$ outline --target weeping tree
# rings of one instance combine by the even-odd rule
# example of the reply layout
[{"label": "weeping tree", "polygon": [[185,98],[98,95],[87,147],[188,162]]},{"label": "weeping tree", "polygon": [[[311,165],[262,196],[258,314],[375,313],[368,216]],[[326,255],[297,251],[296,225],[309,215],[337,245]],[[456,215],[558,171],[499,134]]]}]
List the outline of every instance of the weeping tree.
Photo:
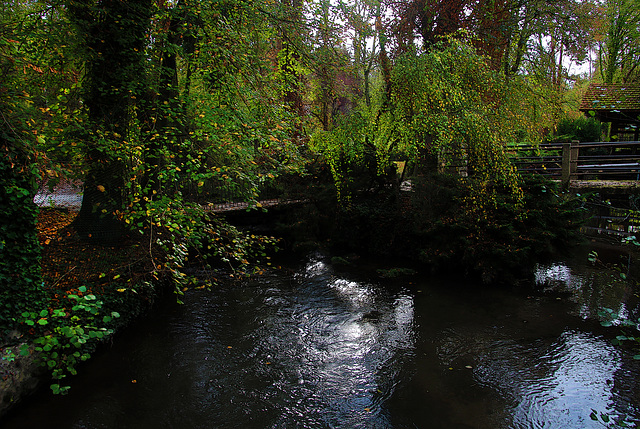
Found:
[{"label": "weeping tree", "polygon": [[472,44],[461,39],[451,37],[433,45],[424,53],[407,52],[396,60],[391,75],[391,98],[386,103],[383,94],[379,94],[374,114],[364,111],[355,111],[341,121],[341,125],[331,132],[317,132],[312,140],[316,148],[329,160],[339,191],[343,192],[354,165],[365,160],[368,149],[373,151],[377,171],[382,172],[389,166],[393,156],[408,159],[415,167],[415,172],[422,175],[440,171],[456,172],[462,178],[467,178],[477,186],[477,196],[488,203],[491,199],[491,190],[494,185],[504,187],[516,201],[522,197],[518,178],[505,153],[506,143],[518,140],[523,129],[533,133],[533,126],[519,112],[515,105],[512,89],[497,72],[487,66],[489,59],[477,54]]},{"label": "weeping tree", "polygon": [[430,168],[453,169],[463,177],[468,176],[485,188],[498,181],[507,186],[516,198],[520,195],[518,179],[505,154],[505,144],[515,139],[515,117],[506,100],[510,95],[508,87],[498,73],[487,67],[488,59],[476,53],[472,45],[457,38],[448,38],[435,45],[422,55],[406,54],[397,61],[393,71],[393,93],[394,119],[397,124],[397,137],[391,142],[415,161],[420,172]]}]

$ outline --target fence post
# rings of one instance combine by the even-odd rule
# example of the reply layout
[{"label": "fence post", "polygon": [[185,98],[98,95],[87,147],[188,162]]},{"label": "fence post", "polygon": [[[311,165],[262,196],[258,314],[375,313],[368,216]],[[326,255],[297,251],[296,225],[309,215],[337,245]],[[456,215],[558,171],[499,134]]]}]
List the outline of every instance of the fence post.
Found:
[{"label": "fence post", "polygon": [[563,143],[562,158],[562,185],[565,189],[568,187],[572,179],[575,175],[577,171],[577,162],[579,154],[579,141],[575,140],[569,142]]}]

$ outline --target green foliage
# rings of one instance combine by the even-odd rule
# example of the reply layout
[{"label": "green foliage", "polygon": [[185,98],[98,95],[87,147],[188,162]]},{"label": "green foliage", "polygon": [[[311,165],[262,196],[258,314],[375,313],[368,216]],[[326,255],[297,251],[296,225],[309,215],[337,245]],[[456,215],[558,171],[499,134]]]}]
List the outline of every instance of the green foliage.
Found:
[{"label": "green foliage", "polygon": [[394,258],[438,272],[454,272],[478,277],[486,283],[506,283],[529,278],[536,262],[580,241],[579,227],[582,220],[581,215],[582,199],[558,192],[557,184],[538,178],[523,179],[524,200],[520,202],[514,201],[508,188],[495,189],[494,206],[479,208],[468,196],[474,192],[468,189],[470,183],[454,175],[436,174],[413,182],[413,192],[395,197],[390,193],[384,198],[361,195],[353,201],[350,211],[341,213],[330,243],[339,250],[356,251],[389,258]]},{"label": "green foliage", "polygon": [[557,141],[566,141],[577,140],[581,142],[596,142],[601,140],[602,136],[602,127],[599,121],[592,118],[581,117],[577,119],[567,119],[561,120],[558,124],[554,140]]},{"label": "green foliage", "polygon": [[26,122],[26,118],[35,111],[32,100],[23,91],[22,74],[28,64],[21,55],[18,42],[10,38],[11,33],[7,34],[8,18],[4,14],[0,19],[0,74],[4,77],[0,81],[0,109],[2,113],[0,121],[0,332],[12,327],[15,314],[20,311],[35,308],[43,303],[42,282],[39,266],[40,249],[35,230],[38,210],[33,201],[37,186],[38,171],[32,146],[36,143],[37,138],[32,129],[33,122]]},{"label": "green foliage", "polygon": [[[509,92],[510,88],[500,76],[488,67],[487,59],[477,54],[471,45],[459,39],[451,38],[433,46],[423,55],[408,54],[399,59],[393,70],[393,94],[394,114],[400,138],[399,149],[408,154],[423,168],[432,168],[424,161],[431,158],[441,168],[463,169],[479,183],[499,181],[508,187],[515,198],[521,198],[518,179],[504,152],[504,146],[515,139],[519,124],[506,99],[515,95]],[[481,186],[473,196],[478,200],[484,195],[490,200],[493,195]]]},{"label": "green foliage", "polygon": [[[184,273],[188,263],[224,264],[240,270],[265,257],[277,240],[242,232],[205,210],[206,203],[219,198],[255,201],[261,188],[283,173],[297,172],[302,164],[291,135],[295,120],[274,97],[279,89],[272,74],[259,72],[270,64],[263,53],[270,48],[265,23],[257,20],[249,2],[215,2],[185,11],[183,2],[165,5],[144,1],[90,5],[85,2],[65,2],[65,6],[40,10],[38,1],[14,14],[2,14],[0,32],[0,109],[3,113],[0,131],[2,197],[0,201],[1,224],[0,325],[5,330],[18,320],[29,332],[36,332],[35,351],[56,382],[50,386],[54,393],[65,393],[69,388],[60,382],[69,374],[75,374],[78,363],[88,358],[97,344],[112,334],[118,309],[134,307],[116,291],[104,301],[80,288],[81,295],[69,295],[69,307],[46,309],[38,264],[40,248],[35,233],[36,209],[32,201],[39,173],[52,182],[73,167],[72,177],[85,179],[83,214],[99,222],[75,224],[86,237],[99,241],[109,233],[96,228],[103,225],[142,237],[148,246],[153,279],[172,279],[179,294],[195,281]],[[141,286],[117,291],[141,291]]]},{"label": "green foliage", "polygon": [[53,183],[61,173],[68,174],[69,162],[77,161],[81,145],[77,134],[86,118],[79,97],[80,85],[78,81],[83,60],[77,54],[82,51],[65,15],[63,6],[59,3],[38,2],[4,2],[0,7],[0,58],[3,80],[2,84],[6,85],[7,92],[2,91],[2,97],[6,96],[10,105],[6,113],[11,113],[11,117],[5,117],[6,122],[22,135],[23,141],[30,149],[38,152],[38,165],[41,175]]},{"label": "green foliage", "polygon": [[511,198],[508,191],[497,189],[494,208],[477,209],[473,202],[464,196],[465,191],[462,186],[451,188],[451,184],[443,186],[449,191],[440,195],[453,199],[453,204],[439,200],[438,204],[450,207],[444,212],[419,224],[418,233],[425,245],[421,245],[421,259],[432,266],[450,268],[461,265],[470,273],[476,273],[485,282],[503,282],[527,276],[536,261],[552,255],[556,251],[579,241],[578,228],[581,222],[579,209],[582,205],[582,200],[558,192],[556,184],[537,178],[524,179],[523,186],[524,201],[516,204]]},{"label": "green foliage", "polygon": [[129,210],[120,214],[122,220],[137,230],[149,242],[149,257],[153,265],[152,276],[157,279],[170,278],[175,285],[176,294],[183,295],[183,289],[196,283],[195,279],[185,274],[185,268],[190,264],[222,264],[226,267],[241,271],[252,263],[258,263],[267,256],[267,252],[276,248],[276,238],[242,232],[214,215],[207,212],[199,205],[185,202],[179,198],[170,198],[166,196],[160,196],[155,199],[144,197],[133,203]]},{"label": "green foliage", "polygon": [[[54,382],[50,387],[54,394],[66,394],[70,386],[62,385],[59,382],[68,376],[77,374],[76,366],[81,362],[90,358],[90,354],[94,351],[97,345],[113,334],[113,320],[119,318],[120,314],[114,311],[104,315],[102,301],[92,294],[86,294],[87,290],[84,286],[78,289],[81,295],[70,294],[65,297],[70,301],[69,307],[53,309],[44,309],[39,312],[23,312],[21,321],[27,326],[37,328],[43,334],[33,340],[34,350],[41,365],[51,372]],[[20,354],[25,355],[31,353],[29,344],[24,344],[21,348]]]},{"label": "green foliage", "polygon": [[43,299],[42,281],[39,266],[41,248],[35,232],[35,225],[37,218],[37,208],[33,203],[34,188],[18,186],[24,177],[21,173],[16,178],[16,170],[9,165],[11,159],[3,158],[0,162],[0,263],[0,330],[11,328],[13,315],[18,311],[24,310],[39,306]]},{"label": "green foliage", "polygon": [[[338,248],[365,249],[370,253],[401,256],[437,269],[465,267],[468,272],[477,274],[487,282],[504,281],[527,272],[537,257],[545,256],[564,244],[576,242],[582,201],[560,193],[553,183],[519,177],[506,156],[505,147],[522,139],[537,138],[542,116],[523,108],[523,99],[529,102],[530,84],[515,77],[508,81],[489,67],[487,58],[477,54],[472,44],[462,37],[447,39],[433,45],[423,53],[408,52],[396,60],[391,77],[391,98],[364,106],[342,117],[332,130],[315,132],[311,140],[311,147],[322,154],[331,169],[341,206],[350,209],[341,213],[331,242]],[[392,191],[395,179],[388,171],[392,159],[406,159],[413,166],[411,207],[400,201],[402,196]],[[372,195],[371,189],[384,189],[388,190]],[[382,186],[374,186],[376,176]]]},{"label": "green foliage", "polygon": [[636,83],[640,80],[637,69],[637,60],[640,53],[639,45],[640,35],[639,25],[640,21],[640,14],[637,7],[637,3],[633,0],[610,0],[605,2],[606,12],[605,34],[600,39],[598,45],[598,56],[599,68],[602,80],[608,84],[619,82],[624,83]]},{"label": "green foliage", "polygon": [[357,111],[347,116],[342,117],[335,128],[331,131],[317,131],[311,136],[310,147],[315,151],[322,154],[330,169],[336,188],[337,198],[347,208],[354,192],[362,189],[363,181],[371,183],[378,175],[383,179],[385,174],[391,174],[390,170],[383,167],[389,163],[378,152],[373,139],[373,127],[366,117]]},{"label": "green foliage", "polygon": [[391,78],[391,99],[381,99],[340,118],[334,129],[316,132],[311,139],[311,147],[322,154],[330,165],[340,199],[348,200],[355,172],[363,168],[378,174],[386,173],[392,159],[408,159],[415,168],[415,173],[422,174],[439,171],[455,171],[475,182],[467,188],[476,204],[490,206],[495,203],[494,183],[508,191],[516,201],[522,198],[519,179],[504,153],[506,144],[532,134],[538,118],[530,118],[521,114],[522,106],[515,102],[521,90],[519,81],[506,82],[498,73],[491,71],[486,58],[477,54],[471,44],[460,39],[451,38],[432,46],[423,54],[407,53],[396,61]]},{"label": "green foliage", "polygon": [[303,163],[291,136],[295,121],[282,103],[277,102],[279,83],[276,74],[264,72],[271,66],[264,54],[271,48],[269,40],[274,30],[258,17],[253,2],[212,1],[189,6],[183,2],[162,4],[141,0],[124,4],[106,3],[93,7],[81,2],[68,2],[68,17],[84,51],[87,73],[80,86],[86,123],[74,130],[81,138],[86,172],[83,206],[74,226],[84,237],[98,242],[119,241],[124,231],[142,237],[148,244],[154,278],[172,278],[179,293],[191,280],[184,273],[184,267],[196,257],[205,260],[216,258],[235,267],[245,265],[256,253],[260,255],[276,240],[243,234],[205,210],[207,203],[222,200],[255,201],[261,188],[270,184],[281,174],[300,170]]}]

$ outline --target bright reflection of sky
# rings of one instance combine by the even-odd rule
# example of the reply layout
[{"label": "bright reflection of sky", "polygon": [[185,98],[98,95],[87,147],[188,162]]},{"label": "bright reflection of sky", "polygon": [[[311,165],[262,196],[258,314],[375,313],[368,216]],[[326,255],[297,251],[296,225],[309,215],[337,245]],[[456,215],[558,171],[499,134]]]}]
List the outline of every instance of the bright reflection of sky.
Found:
[{"label": "bright reflection of sky", "polygon": [[312,259],[297,277],[306,299],[293,305],[290,326],[283,326],[281,317],[273,321],[279,324],[270,327],[272,341],[278,341],[277,348],[287,347],[292,358],[287,366],[295,368],[299,387],[288,391],[293,405],[277,424],[285,425],[293,421],[286,415],[322,411],[321,419],[325,425],[361,425],[373,418],[379,426],[381,416],[377,415],[382,399],[393,387],[392,379],[381,375],[380,371],[399,367],[398,353],[412,348],[414,344],[414,302],[412,296],[401,293],[391,296],[374,285],[337,276],[332,269],[319,259]]},{"label": "bright reflection of sky", "polygon": [[539,266],[535,273],[535,280],[537,284],[543,284],[547,283],[551,281],[558,282],[563,282],[568,284],[572,283],[575,279],[571,274],[571,269],[567,266],[563,264],[553,264],[546,266]]},{"label": "bright reflection of sky", "polygon": [[603,427],[589,418],[592,409],[614,416],[623,414],[631,410],[615,410],[610,408],[614,400],[614,379],[616,371],[621,368],[621,355],[607,340],[583,332],[565,331],[559,339],[549,346],[544,355],[540,356],[532,349],[511,350],[514,354],[510,359],[501,354],[505,351],[494,349],[495,355],[485,357],[475,373],[481,383],[491,385],[514,401],[512,428],[580,428]]},{"label": "bright reflection of sky", "polygon": [[336,279],[328,285],[335,290],[341,298],[355,306],[359,306],[373,303],[373,293],[370,287],[360,284],[356,282],[343,279]]}]

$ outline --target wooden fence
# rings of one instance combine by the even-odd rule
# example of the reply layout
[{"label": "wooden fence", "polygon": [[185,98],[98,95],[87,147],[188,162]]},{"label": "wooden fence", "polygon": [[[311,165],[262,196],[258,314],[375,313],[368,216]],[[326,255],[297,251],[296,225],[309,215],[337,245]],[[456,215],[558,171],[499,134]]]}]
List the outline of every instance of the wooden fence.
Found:
[{"label": "wooden fence", "polygon": [[574,180],[640,180],[640,142],[636,141],[622,142],[597,142],[581,143],[577,141],[564,143],[552,143],[536,145],[516,145],[508,147],[509,153],[519,172],[524,173],[535,173],[547,175],[560,180],[566,186]]}]

